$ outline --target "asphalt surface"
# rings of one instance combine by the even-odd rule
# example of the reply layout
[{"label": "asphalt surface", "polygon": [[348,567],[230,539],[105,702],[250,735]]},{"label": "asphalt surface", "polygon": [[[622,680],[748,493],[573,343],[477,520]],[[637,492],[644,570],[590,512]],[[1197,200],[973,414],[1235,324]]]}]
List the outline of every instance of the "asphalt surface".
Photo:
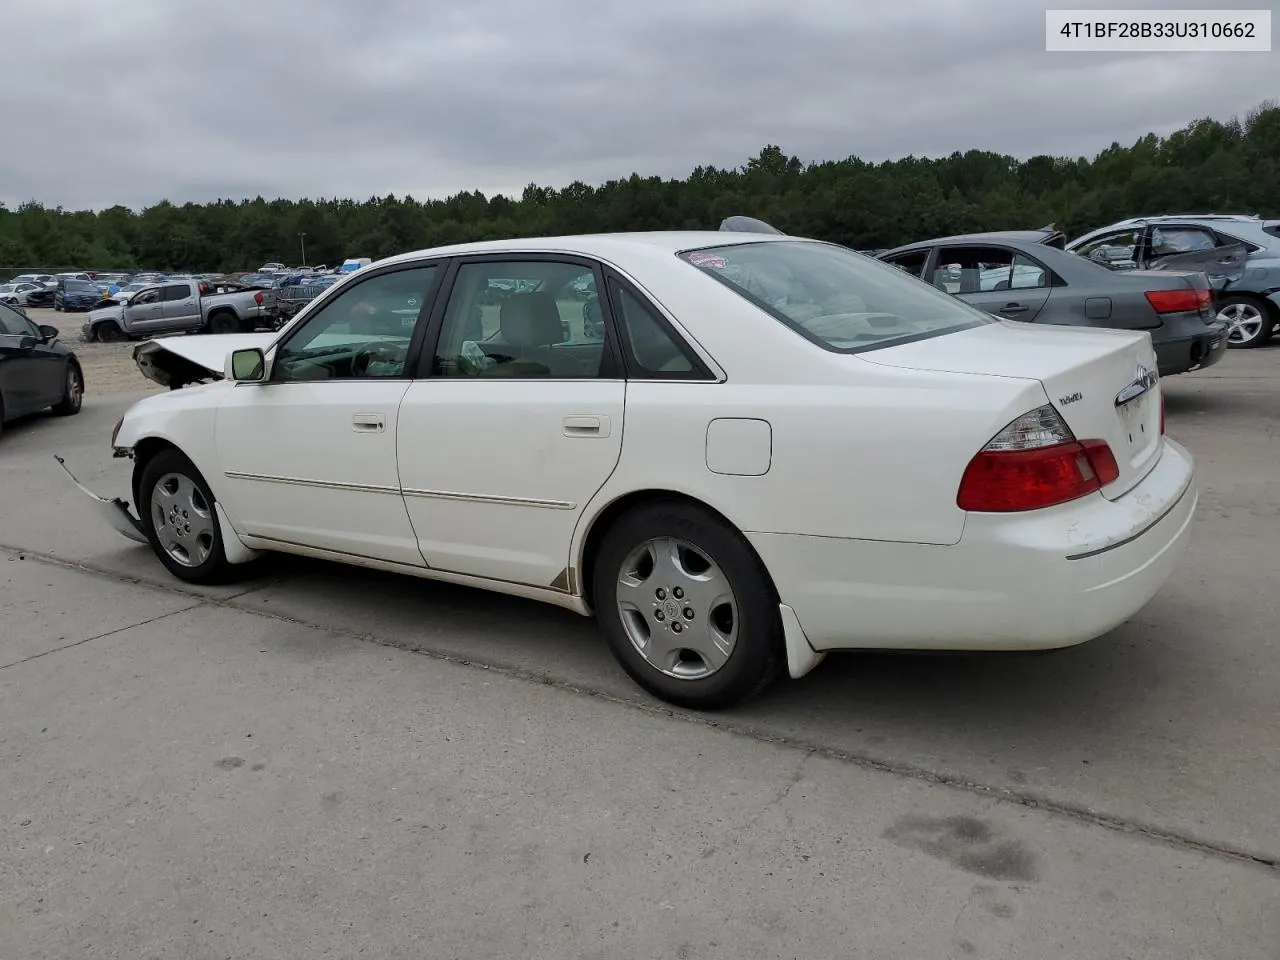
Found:
[{"label": "asphalt surface", "polygon": [[1130,624],[1086,646],[1041,656],[844,655],[728,714],[692,717],[649,700],[615,667],[588,620],[533,603],[353,568],[282,558],[253,580],[214,590],[179,586],[149,553],[104,527],[52,459],[56,452],[98,493],[127,495],[128,464],[110,459],[108,434],[128,399],[90,397],[81,416],[9,425],[0,448],[0,960],[78,957],[763,957],[1280,958],[1280,606],[1277,602],[1280,348],[1233,352],[1214,369],[1166,381],[1170,434],[1189,446],[1201,467],[1201,506],[1190,553],[1164,591]]}]

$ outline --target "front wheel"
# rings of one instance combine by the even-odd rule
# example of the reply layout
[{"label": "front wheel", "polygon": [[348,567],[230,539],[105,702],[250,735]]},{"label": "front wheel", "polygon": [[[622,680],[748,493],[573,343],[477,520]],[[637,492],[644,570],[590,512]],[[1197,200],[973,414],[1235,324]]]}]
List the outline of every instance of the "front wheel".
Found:
[{"label": "front wheel", "polygon": [[593,572],[593,596],[598,617],[613,655],[631,678],[654,696],[679,706],[708,710],[727,708],[759,692],[776,677],[782,660],[782,629],[775,591],[759,559],[741,534],[705,508],[693,504],[668,502],[641,507],[619,518],[605,536]]},{"label": "front wheel", "polygon": [[206,584],[222,582],[229,574],[230,566],[227,562],[214,504],[215,500],[205,480],[189,459],[171,448],[158,454],[143,467],[138,490],[138,512],[152,548],[164,566],[176,577],[189,583]]},{"label": "front wheel", "polygon": [[83,375],[76,363],[68,363],[64,381],[64,390],[62,398],[52,409],[54,414],[60,416],[68,416],[76,414],[81,410],[83,398],[84,386]]},{"label": "front wheel", "polygon": [[1230,348],[1244,349],[1262,346],[1270,339],[1275,322],[1267,308],[1260,303],[1248,297],[1238,296],[1229,296],[1220,301],[1217,318],[1231,325],[1228,337],[1228,344]]},{"label": "front wheel", "polygon": [[99,325],[96,330],[96,338],[99,342],[108,343],[124,342],[126,337],[123,331],[115,321],[108,320]]}]

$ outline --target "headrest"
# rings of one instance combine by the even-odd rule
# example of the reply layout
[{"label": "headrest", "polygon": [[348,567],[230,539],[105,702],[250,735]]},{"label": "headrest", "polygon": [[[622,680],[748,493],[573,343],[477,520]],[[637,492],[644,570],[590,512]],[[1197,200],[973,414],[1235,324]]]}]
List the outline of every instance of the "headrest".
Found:
[{"label": "headrest", "polygon": [[505,344],[517,347],[534,347],[562,343],[565,339],[561,316],[554,296],[545,292],[532,292],[521,294],[513,294],[502,301],[500,311],[500,335]]}]

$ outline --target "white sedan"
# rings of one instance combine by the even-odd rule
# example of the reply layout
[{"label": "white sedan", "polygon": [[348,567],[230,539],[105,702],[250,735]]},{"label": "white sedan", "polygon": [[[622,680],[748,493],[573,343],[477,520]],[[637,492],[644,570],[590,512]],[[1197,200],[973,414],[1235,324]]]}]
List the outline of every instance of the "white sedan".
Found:
[{"label": "white sedan", "polygon": [[[111,437],[117,456],[132,457],[136,519],[123,501],[100,501],[120,531],[148,543],[173,576],[198,584],[224,578],[265,550],[299,554],[505,592],[596,616],[616,660],[648,692],[677,704],[709,709],[728,706],[762,688],[782,669],[799,678],[831,651],[861,648],[1012,650],[1060,648],[1104,635],[1142,608],[1164,584],[1187,543],[1197,497],[1192,456],[1164,435],[1163,400],[1147,333],[1001,322],[895,269],[835,245],[769,234],[685,232],[510,240],[439,248],[383,260],[333,286],[277,333],[169,338],[140,346],[137,362],[149,376],[176,389],[133,404]],[[604,320],[583,333],[584,288]]]}]

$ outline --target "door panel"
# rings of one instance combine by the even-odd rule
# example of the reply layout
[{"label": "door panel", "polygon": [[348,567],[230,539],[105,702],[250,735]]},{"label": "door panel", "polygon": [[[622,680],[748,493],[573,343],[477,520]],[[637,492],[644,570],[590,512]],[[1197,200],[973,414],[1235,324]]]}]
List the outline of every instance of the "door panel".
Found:
[{"label": "door panel", "polygon": [[224,476],[210,479],[240,530],[245,534],[420,566],[424,564],[400,494],[396,465],[397,410],[409,381],[348,379],[311,382],[240,384],[231,390],[216,414],[216,444]]},{"label": "door panel", "polygon": [[201,325],[201,314],[199,302],[194,285],[183,284],[166,286],[162,292],[162,327],[167,330],[182,329],[195,329]]},{"label": "door panel", "polygon": [[529,380],[434,378],[413,383],[401,404],[397,448],[405,504],[425,560],[433,568],[548,588],[568,567],[571,537],[584,507],[612,473],[621,452],[625,387],[623,380]]},{"label": "door panel", "polygon": [[34,411],[40,407],[38,391],[40,364],[33,352],[21,349],[22,336],[6,334],[0,329],[0,397],[3,401],[3,411],[6,419]]},{"label": "door panel", "polygon": [[461,260],[452,279],[429,366],[430,377],[412,384],[401,406],[397,446],[402,490],[423,556],[432,568],[542,587],[566,587],[572,534],[586,505],[613,472],[621,451],[625,384],[617,363],[612,328],[586,324],[581,293],[602,290],[598,264],[547,254]]},{"label": "door panel", "polygon": [[272,351],[270,382],[237,384],[217,411],[216,440],[224,475],[220,480],[231,516],[246,534],[416,566],[425,565],[401,495],[396,461],[397,413],[410,382],[408,374],[439,270],[434,264],[409,264],[371,273],[314,312]]}]

